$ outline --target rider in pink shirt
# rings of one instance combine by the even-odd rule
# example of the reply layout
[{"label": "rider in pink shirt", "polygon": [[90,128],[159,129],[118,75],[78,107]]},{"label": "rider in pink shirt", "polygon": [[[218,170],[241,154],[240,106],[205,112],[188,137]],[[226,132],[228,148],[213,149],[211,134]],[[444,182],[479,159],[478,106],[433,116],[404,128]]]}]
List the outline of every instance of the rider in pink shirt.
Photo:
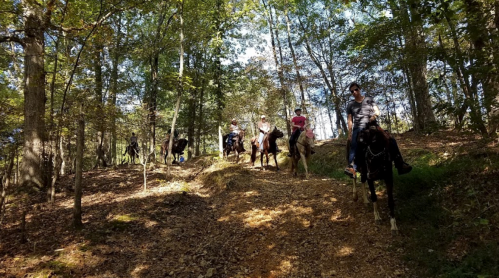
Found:
[{"label": "rider in pink shirt", "polygon": [[291,120],[292,133],[289,140],[289,147],[290,145],[288,157],[292,157],[294,154],[294,146],[301,132],[302,131],[303,131],[307,121],[306,117],[302,116],[301,115],[301,107],[300,109],[299,107],[295,109],[296,116],[294,116]]}]

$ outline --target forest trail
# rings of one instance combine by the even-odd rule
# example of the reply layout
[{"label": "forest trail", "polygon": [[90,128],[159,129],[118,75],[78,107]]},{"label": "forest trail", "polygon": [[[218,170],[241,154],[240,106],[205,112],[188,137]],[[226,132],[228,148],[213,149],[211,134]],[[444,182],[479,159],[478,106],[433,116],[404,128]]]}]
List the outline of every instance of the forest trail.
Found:
[{"label": "forest trail", "polygon": [[[359,201],[353,203],[350,185],[312,174],[311,179],[293,178],[286,167],[278,173],[273,167],[266,171],[243,164],[236,164],[224,162],[202,168],[201,161],[173,168],[175,179],[163,181],[165,168],[159,168],[149,175],[148,193],[142,193],[142,168],[138,166],[120,168],[116,170],[98,170],[86,172],[83,205],[85,230],[76,233],[70,228],[72,205],[71,191],[60,197],[54,208],[40,207],[36,218],[29,219],[30,243],[18,245],[19,223],[13,224],[2,231],[2,257],[0,275],[4,277],[21,277],[25,275],[42,278],[44,273],[51,277],[294,277],[408,277],[407,270],[400,258],[404,251],[393,246],[403,236],[391,237],[386,200],[381,194],[380,204],[384,224],[375,226],[371,205],[368,209]],[[72,180],[69,176],[61,184],[65,187],[70,187]],[[405,228],[401,225],[402,236]]]}]

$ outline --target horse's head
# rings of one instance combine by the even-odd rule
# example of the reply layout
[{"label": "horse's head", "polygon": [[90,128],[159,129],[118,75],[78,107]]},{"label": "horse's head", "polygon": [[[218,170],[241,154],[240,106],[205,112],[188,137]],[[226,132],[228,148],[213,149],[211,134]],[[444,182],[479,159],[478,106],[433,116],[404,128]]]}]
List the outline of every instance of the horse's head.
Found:
[{"label": "horse's head", "polygon": [[245,129],[243,129],[239,131],[239,139],[241,142],[244,138],[245,134]]},{"label": "horse's head", "polygon": [[310,128],[305,127],[305,130],[302,132],[301,133],[297,141],[298,142],[300,142],[300,144],[309,146],[313,148],[315,145],[315,135],[313,131],[313,129],[308,129]]},{"label": "horse's head", "polygon": [[307,141],[310,146],[313,147],[315,146],[315,135],[313,131],[313,129],[305,129],[304,133]]},{"label": "horse's head", "polygon": [[278,129],[277,128],[276,126],[273,131],[269,134],[274,138],[282,138],[284,136],[283,132]]},{"label": "horse's head", "polygon": [[382,178],[386,170],[385,167],[389,161],[389,155],[387,147],[388,145],[388,140],[381,130],[378,129],[376,125],[372,124],[360,132],[358,138],[359,149],[360,153],[355,157],[360,157],[360,160],[366,160],[359,164],[365,164],[367,174],[367,178],[375,180]]}]

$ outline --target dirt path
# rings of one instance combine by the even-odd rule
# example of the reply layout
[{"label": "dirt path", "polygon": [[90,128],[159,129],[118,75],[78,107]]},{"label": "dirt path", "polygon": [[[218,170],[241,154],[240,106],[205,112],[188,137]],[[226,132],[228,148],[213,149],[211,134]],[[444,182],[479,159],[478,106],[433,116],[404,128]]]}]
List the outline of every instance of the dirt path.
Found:
[{"label": "dirt path", "polygon": [[[165,181],[161,169],[149,175],[150,185],[147,193],[141,193],[141,170],[137,168],[126,168],[113,171],[93,171],[85,173],[84,210],[85,229],[79,233],[70,229],[72,200],[69,192],[65,198],[62,193],[54,209],[42,207],[29,221],[30,243],[19,245],[19,223],[15,222],[2,231],[0,276],[15,277],[45,275],[52,277],[325,277],[408,277],[407,269],[400,260],[404,252],[393,245],[404,236],[392,238],[390,231],[385,198],[379,200],[384,224],[376,226],[371,208],[366,209],[362,203],[352,201],[350,187],[334,180],[316,176],[304,181],[293,177],[287,172],[263,171],[246,166],[226,164],[220,167],[212,166],[199,175],[200,167],[192,165],[174,169],[175,180]],[[62,183],[70,186],[71,177]]]}]

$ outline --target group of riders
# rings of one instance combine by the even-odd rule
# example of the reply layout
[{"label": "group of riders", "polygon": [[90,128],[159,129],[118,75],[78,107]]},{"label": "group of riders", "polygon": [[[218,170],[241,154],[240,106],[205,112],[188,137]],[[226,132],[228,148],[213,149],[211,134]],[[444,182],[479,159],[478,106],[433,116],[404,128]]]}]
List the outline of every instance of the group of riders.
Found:
[{"label": "group of riders", "polygon": [[[361,88],[358,83],[354,82],[350,84],[349,89],[354,99],[349,102],[347,107],[348,123],[348,140],[350,143],[350,148],[348,151],[348,166],[344,169],[345,174],[353,178],[356,174],[357,166],[355,163],[355,157],[357,146],[357,138],[360,132],[369,126],[373,126],[383,133],[389,143],[387,147],[398,171],[399,175],[409,173],[413,168],[403,160],[401,153],[395,139],[386,131],[381,128],[377,123],[377,119],[380,115],[380,111],[376,103],[372,97],[366,96],[361,93]],[[302,111],[299,107],[294,110],[296,115],[291,119],[290,123],[292,131],[289,141],[289,157],[295,156],[295,144],[301,132],[304,131],[308,123],[307,118],[301,115]],[[270,125],[267,121],[265,115],[261,115],[258,125],[259,133],[257,145],[260,151],[263,151],[263,140],[265,136],[270,130]],[[226,144],[228,148],[232,148],[236,138],[239,136],[241,129],[238,124],[237,119],[233,118],[230,125],[230,133],[228,134]],[[130,140],[131,147],[135,148],[137,154],[139,150],[136,135],[132,133]],[[165,140],[169,140],[171,134],[167,134]],[[244,144],[241,144],[243,153],[245,151]],[[174,139],[179,135],[175,130]],[[311,149],[311,155],[315,151]]]},{"label": "group of riders", "polygon": [[[288,156],[291,157],[294,155],[294,146],[298,138],[302,131],[304,131],[307,124],[307,118],[301,115],[302,109],[298,107],[294,110],[296,115],[292,118],[290,122],[292,129],[292,133],[289,140],[289,152]],[[260,120],[257,124],[259,133],[257,144],[258,149],[263,153],[263,141],[265,137],[270,131],[270,123],[266,119],[266,115],[261,115]],[[241,130],[238,124],[237,119],[233,118],[230,125],[230,133],[228,134],[227,145],[230,149],[234,142],[234,138],[239,135]],[[281,152],[281,150],[277,149],[277,152]],[[312,149],[312,155],[314,152]]]}]

